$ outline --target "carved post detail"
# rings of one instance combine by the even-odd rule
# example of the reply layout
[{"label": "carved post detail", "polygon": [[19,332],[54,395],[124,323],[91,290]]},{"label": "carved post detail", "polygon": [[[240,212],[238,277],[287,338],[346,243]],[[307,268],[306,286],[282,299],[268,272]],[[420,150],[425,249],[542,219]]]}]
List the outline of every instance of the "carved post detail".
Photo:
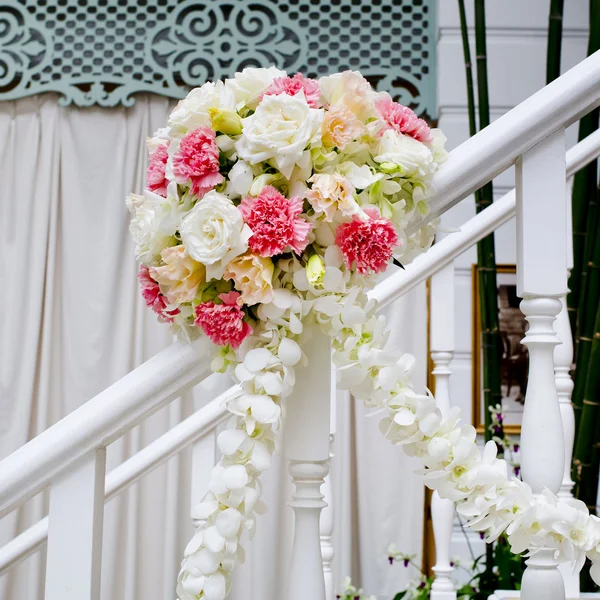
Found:
[{"label": "carved post detail", "polygon": [[[554,370],[554,348],[560,341],[552,326],[562,307],[561,299],[566,293],[567,269],[565,169],[565,150],[564,129],[547,138],[518,159],[516,165],[517,240],[517,294],[524,299],[520,306],[530,326],[523,341],[529,350],[529,373],[521,435],[521,463],[523,480],[531,486],[534,493],[539,494],[546,488],[555,493],[559,492],[563,478],[565,457],[563,430]],[[522,583],[521,600],[566,600],[563,579],[551,552],[539,552],[528,560]]]}]

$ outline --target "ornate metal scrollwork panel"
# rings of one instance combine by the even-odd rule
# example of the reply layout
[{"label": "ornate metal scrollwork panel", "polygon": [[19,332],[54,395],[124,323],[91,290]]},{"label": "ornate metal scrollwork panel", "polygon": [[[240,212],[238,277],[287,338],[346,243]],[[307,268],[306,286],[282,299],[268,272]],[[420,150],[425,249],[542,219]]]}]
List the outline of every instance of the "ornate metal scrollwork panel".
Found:
[{"label": "ornate metal scrollwork panel", "polygon": [[0,6],[0,99],[13,99],[49,91],[61,93],[61,104],[116,106],[133,104],[135,93],[146,92],[177,98],[183,97],[190,88],[206,81],[226,77],[247,66],[267,66],[273,64],[289,72],[301,71],[311,77],[348,69],[360,70],[380,89],[386,89],[400,101],[415,108],[420,114],[435,115],[435,45],[434,0],[186,0],[179,2],[175,0],[5,0]]}]

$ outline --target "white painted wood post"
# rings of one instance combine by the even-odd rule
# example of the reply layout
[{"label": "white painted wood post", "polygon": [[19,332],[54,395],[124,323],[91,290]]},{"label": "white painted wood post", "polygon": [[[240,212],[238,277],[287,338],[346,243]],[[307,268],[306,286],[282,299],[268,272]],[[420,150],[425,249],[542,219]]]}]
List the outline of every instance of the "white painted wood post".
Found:
[{"label": "white painted wood post", "polygon": [[102,548],[106,454],[105,448],[91,451],[78,460],[51,483],[45,594],[45,600],[100,600],[100,575]]},{"label": "white painted wood post", "polygon": [[[563,498],[573,498],[572,490],[574,483],[571,477],[571,468],[575,437],[575,418],[571,398],[574,385],[570,375],[570,371],[573,360],[573,347],[571,327],[567,307],[567,295],[561,297],[561,309],[555,324],[555,330],[561,343],[554,348],[555,377],[564,436],[564,456],[565,460],[562,483],[558,495]],[[572,185],[572,178],[566,185],[566,212],[567,270],[568,277],[573,266],[571,201]],[[568,598],[580,598],[580,584],[579,573],[574,572],[572,563],[562,563],[558,566],[564,578],[566,594]]]},{"label": "white painted wood post", "polygon": [[[565,183],[566,179],[564,130],[560,130],[547,138],[518,159],[516,165],[517,275],[517,293],[523,299],[520,307],[530,325],[523,342],[529,348],[529,372],[521,434],[521,464],[523,480],[530,485],[534,493],[539,494],[545,487],[556,494],[560,489],[564,471],[564,448],[562,423],[554,374],[553,348],[560,343],[552,325],[562,306],[561,301],[567,290],[567,255],[565,217],[566,205]],[[541,551],[528,559],[522,582],[521,600],[565,600],[565,587],[552,551]]]},{"label": "white painted wood post", "polygon": [[[431,355],[434,366],[436,404],[444,416],[451,408],[449,381],[451,373],[450,365],[455,347],[454,322],[454,269],[452,263],[431,277]],[[456,600],[457,596],[452,577],[453,568],[450,563],[451,540],[454,517],[454,502],[440,497],[436,490],[432,496],[431,509],[436,555],[436,563],[433,569],[435,576],[430,595],[431,600]]]},{"label": "white painted wood post", "polygon": [[326,506],[321,489],[329,470],[329,454],[331,382],[332,375],[330,338],[322,334],[316,326],[309,326],[304,328],[307,335],[302,345],[308,359],[308,366],[297,368],[295,390],[287,400],[286,429],[285,442],[290,474],[295,487],[290,504],[295,513],[295,525],[288,588],[287,600],[326,600],[326,595],[321,550],[319,523],[321,510]]},{"label": "white painted wood post", "polygon": [[320,516],[320,540],[324,578],[326,600],[334,600],[335,596],[334,592],[335,586],[332,567],[334,555],[333,537],[335,516],[331,467],[331,462],[333,458],[333,446],[335,438],[336,428],[336,415],[337,395],[335,371],[332,363],[330,421],[329,452],[330,471],[326,477],[322,490],[326,505],[323,509]]}]

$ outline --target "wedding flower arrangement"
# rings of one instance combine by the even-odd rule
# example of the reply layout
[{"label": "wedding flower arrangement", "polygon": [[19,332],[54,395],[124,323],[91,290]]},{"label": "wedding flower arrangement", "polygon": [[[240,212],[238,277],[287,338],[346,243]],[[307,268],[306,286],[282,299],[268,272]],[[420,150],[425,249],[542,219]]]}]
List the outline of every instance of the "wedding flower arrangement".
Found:
[{"label": "wedding flower arrangement", "polygon": [[409,377],[413,359],[387,346],[387,325],[366,293],[390,264],[408,261],[431,246],[434,230],[429,224],[408,237],[407,231],[425,215],[434,173],[445,159],[444,136],[383,92],[376,92],[358,72],[346,72],[313,80],[271,69],[246,69],[234,77],[192,90],[171,114],[167,126],[150,138],[147,188],[143,195],[130,194],[127,203],[133,216],[130,229],[140,262],[139,279],[145,303],[184,340],[204,335],[214,343],[213,371],[231,370],[239,390],[227,403],[232,418],[217,440],[222,456],[212,473],[207,494],[193,512],[201,524],[185,550],[176,592],[181,600],[223,600],[228,594],[233,568],[244,559],[242,532],[254,530],[256,515],[262,512],[260,476],[270,465],[287,398],[294,388],[294,367],[307,362],[302,350],[303,337],[316,326],[332,338],[339,385],[384,414],[380,429],[387,438],[423,460],[426,484],[459,503],[458,510],[492,540],[506,530],[514,552],[550,547],[564,560],[600,559],[600,522],[576,501],[566,501],[546,493],[536,500],[526,484],[508,477],[505,462],[496,458],[496,444],[490,442],[482,457],[475,444],[475,429],[460,424],[457,410],[442,418],[432,395],[416,393]]}]

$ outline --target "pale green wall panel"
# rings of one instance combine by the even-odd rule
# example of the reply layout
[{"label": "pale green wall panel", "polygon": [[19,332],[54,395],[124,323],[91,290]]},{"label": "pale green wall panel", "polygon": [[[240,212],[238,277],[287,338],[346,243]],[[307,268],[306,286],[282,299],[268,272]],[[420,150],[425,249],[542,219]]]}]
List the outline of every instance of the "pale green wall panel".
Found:
[{"label": "pale green wall panel", "polygon": [[206,80],[227,77],[246,66],[266,66],[274,64],[290,73],[297,71],[313,76],[349,69],[358,69],[381,89],[387,90],[403,103],[413,106],[417,112],[435,118],[435,0],[191,0],[179,2],[173,0],[1,0],[0,5],[0,99],[13,99],[49,91],[60,92],[64,104],[115,106],[133,104],[135,93],[148,92],[178,98]]}]

